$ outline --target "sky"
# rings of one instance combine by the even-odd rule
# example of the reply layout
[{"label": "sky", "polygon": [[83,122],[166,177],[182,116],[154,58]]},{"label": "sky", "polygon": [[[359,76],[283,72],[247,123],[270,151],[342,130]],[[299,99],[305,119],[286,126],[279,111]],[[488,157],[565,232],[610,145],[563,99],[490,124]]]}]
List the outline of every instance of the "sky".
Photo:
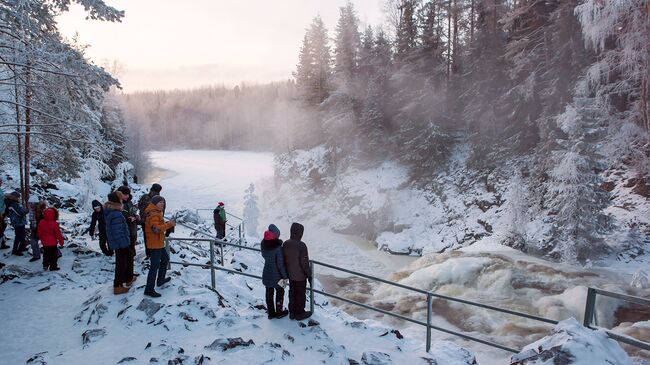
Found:
[{"label": "sky", "polygon": [[[120,80],[125,92],[144,90],[193,88],[208,85],[222,85],[233,86],[242,82],[259,83],[289,79],[295,68],[303,36],[313,17],[320,14],[333,38],[340,8],[347,0],[144,0],[104,0],[108,4],[126,12],[121,24],[88,20],[80,7],[73,7],[70,12],[59,15],[59,28],[63,35],[71,40],[76,35],[78,42],[87,46],[86,55],[98,65],[119,64],[119,68],[112,70]],[[357,0],[353,2],[362,26],[381,24],[384,16],[382,11],[384,0]]]}]

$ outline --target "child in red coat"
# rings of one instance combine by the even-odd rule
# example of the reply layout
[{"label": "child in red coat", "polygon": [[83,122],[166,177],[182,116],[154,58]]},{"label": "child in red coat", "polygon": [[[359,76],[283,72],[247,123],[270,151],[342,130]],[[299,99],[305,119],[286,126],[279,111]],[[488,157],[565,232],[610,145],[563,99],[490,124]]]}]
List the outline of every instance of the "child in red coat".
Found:
[{"label": "child in red coat", "polygon": [[42,243],[44,252],[43,257],[44,270],[49,266],[50,271],[55,271],[60,269],[57,265],[58,256],[56,244],[58,243],[63,248],[64,240],[59,225],[57,221],[58,217],[58,211],[54,208],[48,208],[43,212],[44,217],[38,225],[38,236]]}]

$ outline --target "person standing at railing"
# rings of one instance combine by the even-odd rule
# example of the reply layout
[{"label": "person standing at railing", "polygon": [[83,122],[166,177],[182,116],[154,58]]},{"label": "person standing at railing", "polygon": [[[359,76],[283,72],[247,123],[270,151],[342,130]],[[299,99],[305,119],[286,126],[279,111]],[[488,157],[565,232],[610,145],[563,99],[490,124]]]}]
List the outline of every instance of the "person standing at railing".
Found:
[{"label": "person standing at railing", "polygon": [[130,256],[127,262],[127,270],[129,273],[128,278],[130,282],[134,281],[134,278],[140,275],[134,271],[134,260],[136,253],[136,249],[138,224],[140,220],[140,216],[138,215],[137,210],[132,201],[131,189],[127,186],[121,186],[116,190],[122,193],[123,197],[123,208],[122,212],[125,217],[129,231],[129,240],[130,244],[129,249]]},{"label": "person standing at railing", "polygon": [[[138,201],[139,217],[145,217],[145,211],[149,205],[153,197],[159,195],[162,189],[161,185],[157,183],[153,183],[151,187],[149,192],[141,196]],[[145,246],[147,246],[146,243],[147,238],[146,233],[144,222],[144,218],[142,218],[141,222],[145,242]],[[146,247],[145,252],[147,260],[150,256],[150,252]]]},{"label": "person standing at railing", "polygon": [[218,205],[213,212],[213,216],[215,228],[217,235],[216,234],[217,239],[224,239],[225,235],[227,218],[226,215],[225,207],[223,202],[219,202]]},{"label": "person standing at railing", "polygon": [[292,223],[290,230],[290,239],[284,242],[283,247],[284,258],[290,282],[289,297],[289,313],[290,319],[302,320],[308,318],[312,315],[312,311],[305,311],[304,309],[306,302],[306,284],[308,279],[311,284],[313,279],[309,261],[308,249],[305,243],[301,241],[304,231],[304,226],[298,223]]},{"label": "person standing at railing", "polygon": [[154,297],[162,296],[154,290],[154,283],[159,287],[171,280],[171,277],[165,277],[169,262],[169,255],[165,248],[165,232],[170,229],[176,226],[174,219],[167,222],[164,221],[163,211],[165,207],[165,199],[160,196],[154,196],[149,205],[145,210],[145,234],[148,238],[144,241],[150,253],[150,268],[147,278],[147,282],[144,295]]},{"label": "person standing at railing", "polygon": [[[265,296],[268,314],[268,319],[279,318],[285,317],[289,312],[283,308],[285,290],[284,289],[284,282],[288,277],[285,265],[281,239],[279,239],[280,231],[273,223],[265,233],[264,231],[264,239],[260,242],[261,252],[264,259],[264,266],[262,276],[263,284],[266,288]],[[274,292],[275,294],[275,302],[274,299]]]}]

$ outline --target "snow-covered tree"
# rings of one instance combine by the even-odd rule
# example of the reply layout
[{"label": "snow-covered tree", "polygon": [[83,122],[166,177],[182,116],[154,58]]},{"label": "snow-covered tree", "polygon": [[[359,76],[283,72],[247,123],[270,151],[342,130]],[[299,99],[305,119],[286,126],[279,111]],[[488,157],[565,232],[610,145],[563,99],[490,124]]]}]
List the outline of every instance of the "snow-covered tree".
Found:
[{"label": "snow-covered tree", "polygon": [[516,173],[510,181],[507,191],[504,197],[505,200],[506,220],[504,225],[503,238],[504,243],[508,245],[519,249],[524,248],[528,245],[528,233],[526,228],[530,218],[528,212],[530,200],[529,188],[520,173]]},{"label": "snow-covered tree", "polygon": [[247,235],[254,237],[259,235],[258,229],[260,212],[258,206],[258,197],[255,193],[255,186],[251,183],[245,191],[243,216],[245,223],[245,230]]}]

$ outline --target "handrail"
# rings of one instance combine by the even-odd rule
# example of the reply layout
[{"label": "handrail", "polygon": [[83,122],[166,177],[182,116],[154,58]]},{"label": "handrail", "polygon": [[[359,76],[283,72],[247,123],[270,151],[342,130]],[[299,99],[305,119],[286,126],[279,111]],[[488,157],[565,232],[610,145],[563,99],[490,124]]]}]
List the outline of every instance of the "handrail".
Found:
[{"label": "handrail", "polygon": [[[314,265],[319,265],[398,287],[427,296],[427,321],[425,322],[399,314],[375,307],[320,290],[315,289],[312,282],[309,287],[310,295],[310,307],[313,313],[314,307],[313,295],[316,293],[397,318],[419,325],[425,326],[427,330],[426,351],[430,352],[431,342],[431,329],[454,335],[469,340],[514,353],[521,352],[519,350],[466,334],[436,326],[432,324],[432,298],[436,297],[469,305],[505,313],[551,324],[559,323],[553,320],[519,312],[458,298],[443,295],[408,286],[402,284],[365,274],[346,269],[315,260],[310,260],[310,266],[314,274]],[[211,259],[209,265],[174,261],[170,263],[184,265],[197,266],[211,269],[212,286],[215,290],[215,279],[214,270],[219,270],[254,278],[261,279],[259,276],[225,268],[223,257],[223,246],[237,247],[261,253],[261,249],[231,243],[220,240],[214,239],[180,238],[168,237],[167,241],[187,241],[210,242]],[[214,244],[221,246],[221,267],[214,266]]]},{"label": "handrail", "polygon": [[608,291],[596,288],[588,287],[585,311],[583,322],[584,326],[595,330],[599,329],[605,331],[609,337],[617,341],[643,349],[650,351],[650,343],[639,340],[635,338],[614,332],[607,328],[599,327],[596,322],[594,326],[592,323],[596,318],[595,306],[596,304],[596,296],[599,295],[615,298],[631,303],[637,304],[650,307],[650,300],[635,296]]}]

